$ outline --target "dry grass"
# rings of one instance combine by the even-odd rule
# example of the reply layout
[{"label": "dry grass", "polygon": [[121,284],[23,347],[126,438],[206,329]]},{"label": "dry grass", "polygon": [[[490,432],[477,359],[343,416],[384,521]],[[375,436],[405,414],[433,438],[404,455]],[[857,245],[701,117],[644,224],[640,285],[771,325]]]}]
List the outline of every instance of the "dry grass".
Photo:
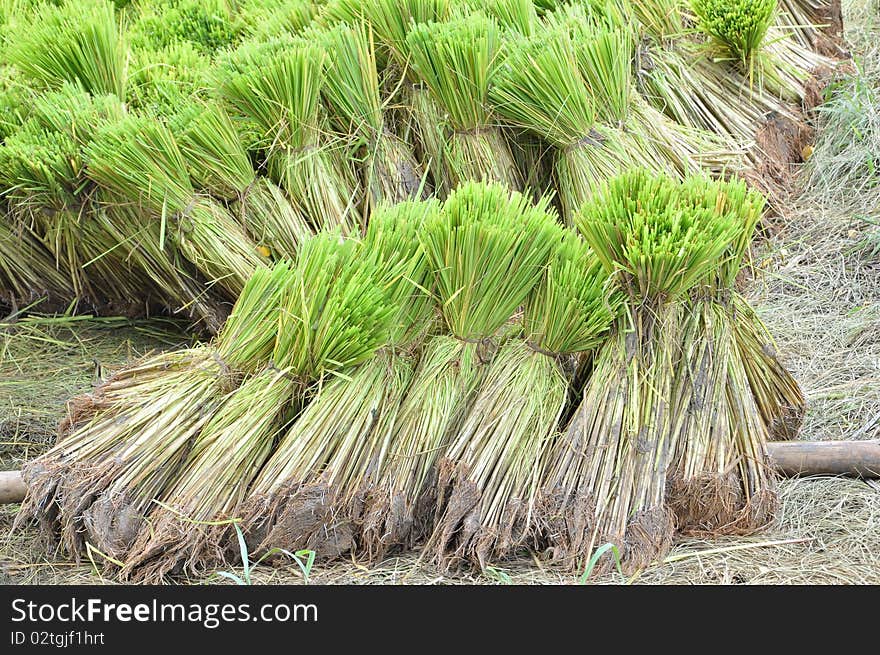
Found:
[{"label": "dry grass", "polygon": [[[782,231],[776,233],[755,263],[756,275],[748,296],[777,339],[781,359],[794,373],[806,391],[809,407],[800,439],[880,439],[880,262],[864,252],[864,242],[874,228],[862,218],[877,210],[876,200],[867,196],[856,200],[863,205],[853,210],[853,198],[847,198],[848,211],[807,191]],[[781,507],[776,525],[754,537],[680,541],[664,562],[646,569],[631,582],[649,584],[880,584],[880,485],[851,480],[827,478],[784,481],[781,486]],[[174,338],[161,338],[136,327],[114,330],[94,326],[46,332],[53,338],[40,341],[12,340],[0,367],[0,467],[17,468],[23,458],[31,457],[49,442],[69,396],[88,389],[94,380],[96,361],[110,368],[147,349],[173,345]],[[310,581],[320,584],[576,584],[574,576],[547,570],[536,556],[502,564],[495,573],[442,576],[412,553],[388,559],[369,569],[354,562],[315,566]],[[76,584],[101,582],[92,567],[49,558],[33,533],[8,534],[16,506],[0,507],[0,583]],[[844,0],[844,10],[853,49],[880,69],[880,54],[872,42],[869,20],[878,23],[878,0]],[[301,583],[300,569],[291,564],[275,568],[260,564],[253,573],[254,584]],[[596,583],[623,583],[617,573],[589,580]],[[192,580],[193,584],[224,582],[218,577]]]}]

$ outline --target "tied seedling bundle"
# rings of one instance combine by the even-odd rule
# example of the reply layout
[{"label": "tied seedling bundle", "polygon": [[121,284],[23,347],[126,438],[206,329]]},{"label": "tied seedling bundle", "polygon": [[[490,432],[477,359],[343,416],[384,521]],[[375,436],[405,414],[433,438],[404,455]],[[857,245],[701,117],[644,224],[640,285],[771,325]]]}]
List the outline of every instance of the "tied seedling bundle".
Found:
[{"label": "tied seedling bundle", "polygon": [[295,206],[305,214],[315,229],[342,227],[349,231],[361,223],[354,204],[356,180],[343,155],[344,143],[339,139],[329,139],[320,102],[322,89],[326,82],[326,56],[320,47],[303,38],[279,37],[265,42],[245,42],[224,59],[217,81],[219,94],[230,107],[253,124],[258,131],[258,143],[265,155],[267,172],[286,192]]},{"label": "tied seedling bundle", "polygon": [[375,45],[372,29],[366,22],[360,21],[352,24],[344,23],[334,26],[320,36],[328,54],[328,72],[324,95],[333,110],[344,133],[351,134],[363,149],[363,170],[367,209],[383,203],[395,203],[425,195],[430,190],[425,188],[425,176],[409,145],[396,136],[386,125],[385,110],[380,94]]},{"label": "tied seedling bundle", "polygon": [[503,345],[488,368],[466,417],[445,452],[446,473],[441,479],[442,497],[448,497],[448,508],[438,521],[431,543],[437,548],[436,558],[447,565],[464,560],[484,568],[490,563],[511,554],[533,536],[544,510],[536,506],[542,456],[550,446],[568,402],[568,392],[574,367],[570,355],[592,351],[604,342],[620,303],[610,295],[608,276],[586,244],[573,232],[559,227],[548,263],[540,281],[527,298],[522,321],[524,338],[512,338]]},{"label": "tied seedling bundle", "polygon": [[66,276],[75,292],[69,297],[96,307],[112,307],[118,311],[127,311],[132,299],[144,295],[140,271],[144,262],[137,252],[120,245],[115,230],[107,227],[93,200],[94,184],[87,178],[84,151],[95,130],[108,121],[121,118],[124,110],[116,96],[91,96],[79,87],[66,83],[58,89],[32,98],[29,119],[6,138],[0,149],[0,176],[12,220],[35,234],[54,257],[56,269]]},{"label": "tied seedling bundle", "polygon": [[199,51],[208,56],[234,43],[239,37],[243,27],[237,16],[233,14],[232,5],[228,0],[152,0],[148,2],[137,3],[128,27],[128,39],[133,48],[144,48],[158,50],[180,42],[189,42]]},{"label": "tied seedling bundle", "polygon": [[447,116],[448,132],[442,153],[431,153],[434,158],[442,161],[445,181],[450,189],[468,180],[500,182],[515,190],[521,187],[518,171],[507,143],[491,112],[488,96],[489,83],[502,45],[502,32],[495,20],[482,13],[473,13],[445,21],[418,24],[409,32],[406,42],[410,55],[412,67]]},{"label": "tied seedling bundle", "polygon": [[597,123],[598,113],[596,101],[580,72],[576,48],[567,29],[544,29],[533,37],[513,39],[506,47],[503,60],[497,66],[489,92],[496,113],[515,126],[532,131],[555,147],[554,175],[566,223],[571,223],[576,212],[597,185],[623,168],[628,157],[618,142],[607,138]]},{"label": "tied seedling bundle", "polygon": [[636,19],[627,5],[619,6],[612,3],[590,9],[580,4],[565,5],[546,15],[545,20],[552,28],[567,30],[574,44],[580,72],[595,99],[599,119],[608,138],[620,143],[629,157],[630,163],[656,172],[682,176],[696,172],[701,168],[719,168],[731,159],[730,154],[724,152],[723,142],[707,131],[678,125],[652,106],[637,92],[633,72],[638,34]]},{"label": "tied seedling bundle", "polygon": [[377,0],[371,3],[360,0],[335,0],[327,5],[324,15],[326,22],[349,22],[366,21],[372,29],[381,48],[377,50],[378,64],[393,96],[400,90],[403,116],[399,119],[394,131],[405,136],[404,140],[414,144],[417,158],[422,162],[433,178],[435,191],[441,196],[450,190],[444,179],[442,156],[446,140],[445,113],[414,70],[407,40],[408,33],[418,24],[444,21],[449,17],[451,9],[450,0]]},{"label": "tied seedling bundle", "polygon": [[114,94],[120,98],[124,97],[127,79],[128,51],[124,36],[116,17],[114,4],[108,0],[69,0],[60,4],[44,3],[31,15],[27,26],[21,25],[14,39],[9,39],[4,48],[6,58],[28,78],[35,82],[53,87],[60,86],[64,81],[78,84],[87,92],[95,94]]},{"label": "tied seedling bundle", "polygon": [[87,543],[115,560],[126,554],[155,498],[182,472],[181,467],[197,435],[243,376],[251,374],[270,357],[277,327],[281,294],[291,275],[288,265],[281,263],[270,269],[258,269],[248,282],[215,344],[152,356],[113,375],[92,394],[74,399],[58,445],[22,469],[29,490],[19,521],[36,519],[50,535],[60,533],[63,546],[77,558]]},{"label": "tied seedling bundle", "polygon": [[237,298],[247,280],[262,261],[255,245],[227,210],[208,196],[197,194],[191,182],[185,160],[170,129],[154,118],[130,116],[103,127],[88,148],[89,174],[106,192],[105,200],[111,212],[114,204],[135,206],[160,224],[160,245],[168,240],[212,285],[220,289],[231,299]]},{"label": "tied seedling bundle", "polygon": [[431,336],[425,344],[415,373],[383,445],[384,455],[365,507],[362,534],[365,555],[374,562],[395,546],[411,546],[430,532],[437,499],[437,465],[449,441],[456,432],[496,347],[494,340],[539,279],[557,231],[545,202],[533,206],[525,197],[499,184],[468,182],[449,195],[440,213],[428,216],[421,229],[421,239],[434,280],[433,285],[443,313],[448,333]]},{"label": "tied seedling bundle", "polygon": [[735,279],[741,270],[754,230],[764,209],[764,199],[759,193],[747,191],[744,182],[715,182],[695,177],[681,189],[688,202],[735,216],[740,229],[721,267],[692,294],[679,381],[681,386],[676,401],[684,418],[674,470],[670,478],[670,504],[675,512],[680,531],[698,533],[748,533],[765,526],[772,518],[776,506],[775,477],[769,465],[766,444],[770,439],[789,439],[796,436],[805,410],[804,397],[797,383],[775,357],[771,336],[755,312],[735,289]]},{"label": "tied seedling bundle", "polygon": [[293,257],[298,246],[311,232],[306,220],[290,203],[279,188],[267,178],[258,177],[231,118],[222,106],[217,104],[197,102],[185,107],[175,118],[172,125],[192,180],[197,187],[217,198],[229,203],[230,209],[265,256]]},{"label": "tied seedling bundle", "polygon": [[[447,199],[442,212],[423,226],[423,244],[435,276],[437,293],[449,333],[432,338],[426,346],[420,369],[405,402],[390,462],[404,466],[395,485],[403,485],[404,526],[418,533],[428,527],[428,517],[419,516],[420,496],[428,494],[435,505],[439,552],[445,554],[448,542],[460,519],[472,509],[475,499],[463,491],[468,474],[478,465],[467,448],[451,450],[459,441],[460,429],[481,385],[503,329],[540,280],[559,232],[555,215],[548,210],[548,198],[537,203],[499,183],[485,184],[470,182],[456,189]],[[439,468],[439,478],[432,482],[435,461]],[[429,484],[427,489],[415,486]]]},{"label": "tied seedling bundle", "polygon": [[125,563],[123,575],[139,581],[158,581],[171,572],[182,570],[193,573],[224,560],[227,548],[235,543],[230,524],[244,518],[245,523],[265,517],[262,503],[247,503],[260,514],[254,515],[242,504],[260,490],[260,481],[273,467],[271,459],[286,460],[284,439],[275,446],[289,420],[302,410],[313,385],[367,360],[384,340],[393,310],[378,280],[376,269],[353,240],[343,240],[338,231],[316,235],[301,245],[297,262],[282,293],[271,360],[228,395],[195,440],[180,473],[158,501],[148,524],[142,527]]},{"label": "tied seedling bundle", "polygon": [[431,274],[419,238],[422,225],[439,211],[436,202],[405,201],[394,206],[382,205],[373,212],[361,247],[364,256],[375,263],[381,285],[395,310],[383,347],[359,367],[326,382],[287,432],[257,486],[283,482],[289,491],[272,522],[264,525],[265,536],[258,550],[267,551],[275,547],[296,550],[307,548],[318,552],[323,559],[357,548],[357,534],[368,497],[375,510],[382,501],[374,488],[376,473],[385,467],[389,440],[394,439],[399,407],[412,379],[418,347],[434,317],[434,303],[427,291]]},{"label": "tied seedling bundle", "polygon": [[210,84],[211,60],[208,56],[198,51],[193,44],[187,41],[179,41],[158,49],[137,48],[132,50],[127,104],[129,108],[142,114],[156,116],[165,119],[175,114],[182,107],[196,99],[207,99]]},{"label": "tied seedling bundle", "polygon": [[598,351],[579,406],[566,431],[550,453],[543,484],[547,498],[553,498],[558,508],[557,528],[548,535],[547,547],[556,559],[570,568],[581,568],[595,545],[612,542],[619,548],[626,568],[637,568],[652,561],[670,546],[674,524],[666,502],[667,468],[676,449],[677,417],[672,402],[682,338],[682,302],[689,291],[716,269],[737,231],[733,216],[702,208],[691,208],[681,200],[677,182],[636,169],[608,181],[578,215],[578,228],[626,298],[623,316],[616,323],[608,342]]}]

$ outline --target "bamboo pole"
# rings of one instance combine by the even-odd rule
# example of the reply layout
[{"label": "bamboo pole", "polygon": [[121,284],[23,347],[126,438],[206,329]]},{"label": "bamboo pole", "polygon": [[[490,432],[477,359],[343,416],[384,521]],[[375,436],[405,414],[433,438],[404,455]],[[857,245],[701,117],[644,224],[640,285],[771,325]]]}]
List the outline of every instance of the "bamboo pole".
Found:
[{"label": "bamboo pole", "polygon": [[[830,475],[872,479],[880,479],[880,440],[868,440],[864,441],[845,441],[803,442],[791,441],[769,442],[768,451],[772,464],[779,474],[785,477],[793,477],[809,475]],[[0,471],[0,504],[9,504],[20,503],[24,499],[26,488],[19,471]]]}]

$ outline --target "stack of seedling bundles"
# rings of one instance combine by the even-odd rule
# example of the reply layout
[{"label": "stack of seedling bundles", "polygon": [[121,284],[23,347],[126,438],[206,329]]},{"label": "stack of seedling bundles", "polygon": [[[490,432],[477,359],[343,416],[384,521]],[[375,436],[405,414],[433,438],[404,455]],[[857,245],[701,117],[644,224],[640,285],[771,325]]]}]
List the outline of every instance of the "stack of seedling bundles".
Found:
[{"label": "stack of seedling bundles", "polygon": [[451,475],[457,462],[451,459],[438,472],[439,461],[458,431],[500,341],[513,330],[507,322],[540,279],[559,232],[553,213],[548,211],[546,199],[535,206],[525,197],[499,184],[467,183],[450,194],[439,213],[428,217],[422,227],[421,239],[434,281],[447,332],[430,337],[424,346],[419,364],[396,418],[393,428],[382,447],[385,452],[365,508],[362,532],[364,555],[371,560],[379,559],[392,547],[413,545],[429,533],[435,517],[445,507],[450,513],[457,510],[439,496],[453,490]]},{"label": "stack of seedling bundles", "polygon": [[422,340],[435,322],[436,307],[429,292],[432,274],[419,239],[423,225],[432,220],[439,210],[437,201],[407,201],[393,205],[381,205],[375,210],[360,248],[378,269],[381,284],[396,309],[382,348],[357,368],[327,381],[285,434],[251,490],[247,509],[243,510],[246,536],[260,552],[282,543],[284,548],[316,550],[325,558],[357,548],[357,535],[365,506],[382,502],[374,488],[377,474],[388,466],[389,441],[394,441],[401,403],[412,381]]},{"label": "stack of seedling bundles", "polygon": [[338,230],[315,235],[300,246],[297,260],[280,292],[277,320],[272,327],[271,356],[263,358],[262,368],[227,395],[193,441],[179,472],[163,494],[155,496],[156,507],[141,527],[125,561],[122,576],[141,581],[159,581],[171,571],[197,572],[222,560],[232,532],[230,522],[237,519],[250,487],[273,453],[285,445],[275,443],[289,421],[302,411],[310,396],[331,379],[369,359],[386,338],[396,308],[381,282],[375,260],[365,257],[357,241],[343,239]]},{"label": "stack of seedling bundles", "polygon": [[245,374],[251,374],[270,357],[277,328],[281,296],[292,275],[289,264],[279,263],[273,269],[261,268],[251,278],[214,344],[163,353],[137,362],[113,375],[94,392],[69,402],[69,415],[57,446],[25,466],[22,473],[29,486],[29,495],[18,521],[36,518],[50,535],[60,532],[62,545],[74,556],[79,556],[86,540],[106,556],[116,559],[125,555],[153,502],[179,473],[194,439]]}]

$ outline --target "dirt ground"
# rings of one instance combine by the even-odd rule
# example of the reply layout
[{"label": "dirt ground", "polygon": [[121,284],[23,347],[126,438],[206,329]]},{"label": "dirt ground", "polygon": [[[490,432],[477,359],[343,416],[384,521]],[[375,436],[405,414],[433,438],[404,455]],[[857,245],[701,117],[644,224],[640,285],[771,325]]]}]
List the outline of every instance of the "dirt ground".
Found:
[{"label": "dirt ground", "polygon": [[[792,210],[755,259],[755,280],[746,293],[776,338],[780,357],[803,386],[809,405],[800,440],[880,439],[880,210],[877,189],[844,190],[832,198],[806,183],[791,203]],[[755,536],[711,540],[681,540],[665,560],[627,581],[615,573],[589,579],[589,583],[708,584],[880,584],[880,484],[845,479],[819,478],[781,481],[781,506],[776,524]],[[168,322],[60,321],[57,325],[5,326],[0,318],[0,469],[13,469],[48,445],[69,397],[92,386],[105,371],[151,349],[175,347],[192,339],[180,327]],[[481,574],[441,575],[410,554],[391,557],[371,570],[355,562],[315,565],[309,582],[327,584],[575,584],[577,577],[545,569],[537,555]],[[51,558],[34,535],[9,532],[16,506],[0,507],[0,583],[74,584],[103,582],[93,566]],[[880,50],[874,42],[880,31],[880,3],[876,0],[844,1],[845,24],[853,53],[880,78]],[[302,583],[299,567],[291,566],[257,566],[252,575],[254,584]],[[828,162],[808,161],[799,178],[806,180]],[[224,579],[212,576],[191,583],[222,583]]]}]

